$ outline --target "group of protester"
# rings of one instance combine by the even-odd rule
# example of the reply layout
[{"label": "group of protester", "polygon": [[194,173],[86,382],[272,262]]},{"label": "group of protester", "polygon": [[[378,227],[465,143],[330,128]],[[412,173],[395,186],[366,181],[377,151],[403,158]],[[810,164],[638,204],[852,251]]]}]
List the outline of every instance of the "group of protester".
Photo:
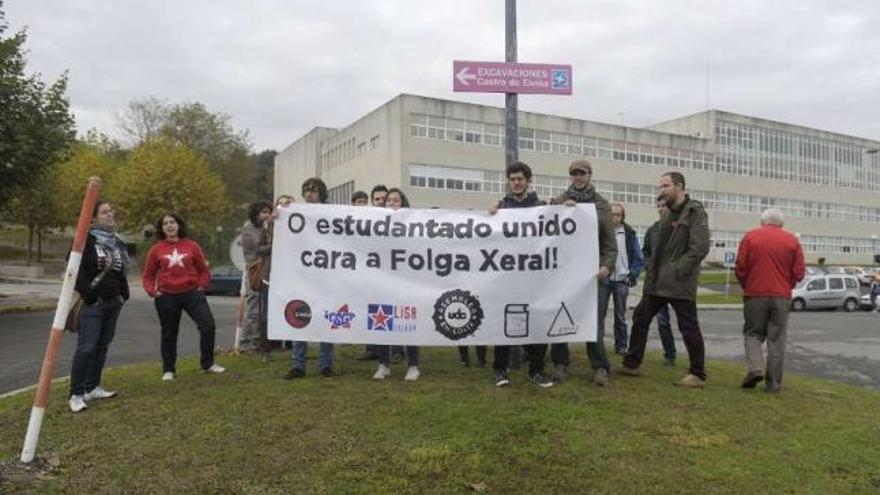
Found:
[{"label": "group of protester", "polygon": [[[700,267],[710,248],[708,218],[703,204],[687,195],[685,177],[675,170],[661,175],[656,206],[660,218],[647,231],[641,246],[634,229],[626,223],[625,205],[607,201],[592,185],[593,169],[589,161],[581,159],[570,162],[568,190],[548,203],[572,206],[581,203],[594,204],[598,221],[599,268],[595,275],[598,280],[598,321],[596,341],[585,344],[595,386],[609,385],[612,371],[604,343],[605,317],[611,301],[614,305],[614,350],[624,358],[617,374],[628,377],[640,377],[650,324],[656,315],[666,364],[675,366],[676,350],[670,323],[669,306],[673,309],[689,359],[688,373],[676,383],[689,389],[706,386],[705,344],[698,320],[696,298]],[[744,292],[744,339],[748,370],[741,387],[753,388],[765,378],[767,392],[780,391],[791,289],[805,276],[803,252],[796,237],[783,229],[782,213],[771,208],[761,215],[761,226],[747,233],[740,243],[735,272]],[[117,395],[100,387],[102,369],[120,310],[130,294],[126,276],[130,261],[123,242],[116,236],[112,205],[101,200],[96,206],[76,285],[85,302],[72,370],[69,406],[74,413],[86,409],[88,401]],[[174,213],[166,213],[156,223],[157,240],[148,253],[142,279],[144,289],[154,300],[161,327],[162,380],[175,379],[176,346],[181,312],[185,312],[196,322],[200,335],[201,367],[205,372],[220,373],[226,370],[213,362],[215,324],[204,293],[211,275],[200,245],[188,238],[185,221]],[[272,224],[277,210],[295,200],[291,195],[280,195],[274,206],[265,201],[252,204],[242,234],[242,247],[249,268],[258,264],[258,277],[248,277],[246,322],[240,339],[240,350],[258,352],[268,360],[269,346],[266,336],[267,298],[271,272]],[[565,380],[570,360],[568,343],[522,345],[530,380],[544,389]],[[508,193],[488,210],[492,215],[502,208],[526,208],[548,204],[531,189],[532,171],[526,163],[516,162],[506,169]],[[406,381],[418,380],[420,375],[418,346],[369,345],[361,359],[375,359],[378,363],[373,379],[388,379],[394,354],[407,361]],[[354,192],[351,205],[397,209],[411,206],[403,190],[378,185],[370,193]],[[508,346],[495,346],[493,367],[496,386],[508,386],[511,357],[519,350]],[[307,342],[293,342],[291,366],[284,378],[295,379],[306,376]],[[327,203],[328,190],[321,178],[310,178],[301,185],[305,203]],[[335,377],[333,343],[319,343],[318,369],[323,377]],[[626,299],[642,272],[646,273],[641,299],[633,312],[631,331],[627,336]],[[486,365],[486,347],[477,346],[479,365]],[[459,347],[462,364],[470,364],[467,347]],[[553,374],[544,373],[548,347]],[[767,358],[764,362],[761,345],[767,340]]]}]

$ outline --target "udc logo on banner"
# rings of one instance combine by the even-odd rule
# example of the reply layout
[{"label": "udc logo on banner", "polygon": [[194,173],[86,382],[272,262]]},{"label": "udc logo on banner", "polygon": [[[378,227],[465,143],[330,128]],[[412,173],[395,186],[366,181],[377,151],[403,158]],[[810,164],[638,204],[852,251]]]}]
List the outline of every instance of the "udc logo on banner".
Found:
[{"label": "udc logo on banner", "polygon": [[435,301],[433,319],[437,331],[451,340],[458,340],[474,334],[482,322],[484,314],[478,298],[466,290],[453,290],[444,293]]}]

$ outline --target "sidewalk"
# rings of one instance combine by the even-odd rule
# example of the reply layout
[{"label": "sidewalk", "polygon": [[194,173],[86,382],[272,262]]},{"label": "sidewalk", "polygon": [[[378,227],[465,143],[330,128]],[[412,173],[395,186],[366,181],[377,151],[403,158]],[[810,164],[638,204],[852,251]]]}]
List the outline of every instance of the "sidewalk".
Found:
[{"label": "sidewalk", "polygon": [[56,307],[61,288],[61,278],[46,278],[2,277],[0,281],[0,314],[19,312],[50,310]]}]

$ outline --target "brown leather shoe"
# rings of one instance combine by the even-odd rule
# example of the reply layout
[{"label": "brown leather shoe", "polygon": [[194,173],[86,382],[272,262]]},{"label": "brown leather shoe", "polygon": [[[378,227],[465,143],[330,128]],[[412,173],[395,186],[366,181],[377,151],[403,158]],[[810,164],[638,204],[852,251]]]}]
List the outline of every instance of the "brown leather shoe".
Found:
[{"label": "brown leather shoe", "polygon": [[619,374],[626,376],[634,377],[638,377],[642,374],[639,368],[631,368],[625,365],[623,365],[618,371]]},{"label": "brown leather shoe", "polygon": [[764,376],[760,372],[750,371],[744,378],[742,382],[741,387],[747,389],[751,389],[755,388],[757,384],[764,380]]},{"label": "brown leather shoe", "polygon": [[691,374],[687,374],[680,380],[675,384],[685,388],[703,388],[706,383],[703,379]]}]

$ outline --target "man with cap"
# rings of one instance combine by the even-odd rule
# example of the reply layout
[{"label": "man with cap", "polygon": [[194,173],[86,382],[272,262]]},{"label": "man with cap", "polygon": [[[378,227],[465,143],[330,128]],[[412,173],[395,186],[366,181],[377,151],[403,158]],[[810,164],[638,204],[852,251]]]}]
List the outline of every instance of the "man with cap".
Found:
[{"label": "man with cap", "polygon": [[[598,223],[599,257],[599,271],[595,275],[602,282],[614,271],[617,257],[617,241],[610,217],[611,209],[609,202],[597,192],[591,182],[593,169],[589,161],[582,159],[572,161],[569,167],[570,186],[563,194],[554,199],[553,203],[573,206],[578,203],[591,203],[595,205]],[[596,386],[605,386],[609,384],[609,375],[610,369],[604,344],[604,325],[597,325],[597,335],[596,342],[590,342],[586,344],[588,358],[594,371],[593,382]],[[560,381],[565,379],[566,367],[569,363],[568,344],[552,344],[551,349],[551,360],[556,366],[556,379]]]}]

